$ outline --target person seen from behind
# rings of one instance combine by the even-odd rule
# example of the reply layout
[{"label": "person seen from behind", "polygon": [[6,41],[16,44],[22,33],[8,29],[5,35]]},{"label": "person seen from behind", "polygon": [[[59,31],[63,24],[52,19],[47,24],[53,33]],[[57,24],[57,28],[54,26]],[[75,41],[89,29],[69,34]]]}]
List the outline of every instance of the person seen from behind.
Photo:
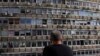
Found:
[{"label": "person seen from behind", "polygon": [[48,46],[45,47],[43,51],[43,56],[73,56],[73,52],[70,47],[67,46],[62,44],[62,39],[63,39],[62,35],[60,31],[54,30],[56,31],[52,31],[50,35],[50,40],[52,44]]}]

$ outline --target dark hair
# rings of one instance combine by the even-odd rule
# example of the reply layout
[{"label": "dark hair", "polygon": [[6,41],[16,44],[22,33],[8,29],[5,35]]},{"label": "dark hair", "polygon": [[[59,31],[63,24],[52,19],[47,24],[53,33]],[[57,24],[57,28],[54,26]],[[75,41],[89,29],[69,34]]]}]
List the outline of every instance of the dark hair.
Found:
[{"label": "dark hair", "polygon": [[62,40],[62,35],[60,31],[54,30],[56,31],[52,31],[50,35],[50,40],[57,41],[58,40]]}]

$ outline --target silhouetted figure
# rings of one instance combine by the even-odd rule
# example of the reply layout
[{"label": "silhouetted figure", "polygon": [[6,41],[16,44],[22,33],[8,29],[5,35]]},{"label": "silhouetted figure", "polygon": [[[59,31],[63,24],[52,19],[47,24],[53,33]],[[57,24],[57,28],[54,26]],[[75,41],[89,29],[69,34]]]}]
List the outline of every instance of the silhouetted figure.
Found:
[{"label": "silhouetted figure", "polygon": [[62,34],[58,31],[52,31],[50,37],[50,39],[52,43],[52,45],[50,45],[44,48],[43,52],[43,56],[73,56],[73,52],[70,47],[66,46],[62,44],[62,38],[63,40]]}]

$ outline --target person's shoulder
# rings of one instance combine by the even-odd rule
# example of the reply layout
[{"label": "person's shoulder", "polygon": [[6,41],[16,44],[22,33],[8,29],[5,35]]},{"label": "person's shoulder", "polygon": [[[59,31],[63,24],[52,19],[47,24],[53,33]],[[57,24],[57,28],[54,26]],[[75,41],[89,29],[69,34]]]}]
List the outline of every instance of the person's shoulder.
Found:
[{"label": "person's shoulder", "polygon": [[62,45],[65,47],[70,48],[70,47],[66,45]]},{"label": "person's shoulder", "polygon": [[70,49],[72,48],[68,46],[67,46],[66,47]]},{"label": "person's shoulder", "polygon": [[70,48],[69,46],[65,45],[65,47]]},{"label": "person's shoulder", "polygon": [[66,45],[62,45],[65,49],[70,50],[72,50],[71,47],[70,47]]},{"label": "person's shoulder", "polygon": [[63,45],[60,46],[70,48],[69,46],[61,44]]},{"label": "person's shoulder", "polygon": [[43,48],[47,49],[52,47],[52,45],[48,45],[50,46],[46,46]]}]

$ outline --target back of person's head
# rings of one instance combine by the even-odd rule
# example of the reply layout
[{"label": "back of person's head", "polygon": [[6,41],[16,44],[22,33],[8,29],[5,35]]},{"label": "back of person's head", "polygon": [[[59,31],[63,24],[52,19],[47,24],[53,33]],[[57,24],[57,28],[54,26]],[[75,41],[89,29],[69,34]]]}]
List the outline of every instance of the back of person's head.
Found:
[{"label": "back of person's head", "polygon": [[60,31],[55,30],[51,32],[50,36],[50,40],[53,41],[57,41],[62,40],[62,35]]}]

